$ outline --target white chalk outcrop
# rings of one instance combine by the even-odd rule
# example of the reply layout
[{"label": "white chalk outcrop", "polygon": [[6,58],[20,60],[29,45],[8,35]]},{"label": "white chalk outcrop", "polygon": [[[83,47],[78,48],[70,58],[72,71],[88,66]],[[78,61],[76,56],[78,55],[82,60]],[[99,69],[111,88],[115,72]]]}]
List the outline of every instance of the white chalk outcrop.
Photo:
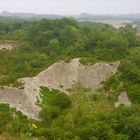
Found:
[{"label": "white chalk outcrop", "polygon": [[121,105],[125,105],[123,106],[130,107],[131,106],[131,102],[126,92],[124,92],[120,93],[120,95],[118,97],[118,99],[115,103],[115,107],[119,107]]},{"label": "white chalk outcrop", "polygon": [[20,79],[24,84],[24,89],[21,89],[9,87],[5,87],[0,89],[0,103],[8,103],[11,107],[15,107],[16,109],[21,111],[24,114],[34,119],[39,119],[39,112],[40,108],[36,105],[36,102],[39,97],[40,86],[46,86],[49,88],[57,89],[66,93],[68,93],[68,89],[70,89],[76,84],[78,84],[86,88],[96,89],[100,87],[101,87],[101,82],[105,80],[110,76],[115,73],[118,67],[119,63],[114,63],[110,64],[104,63],[97,63],[91,66],[85,66],[80,63],[78,58],[72,60],[68,63],[64,62],[56,63],[52,65],[47,69],[36,76],[32,78],[26,78]]},{"label": "white chalk outcrop", "polygon": [[10,50],[16,47],[16,44],[12,43],[0,43],[0,50]]}]

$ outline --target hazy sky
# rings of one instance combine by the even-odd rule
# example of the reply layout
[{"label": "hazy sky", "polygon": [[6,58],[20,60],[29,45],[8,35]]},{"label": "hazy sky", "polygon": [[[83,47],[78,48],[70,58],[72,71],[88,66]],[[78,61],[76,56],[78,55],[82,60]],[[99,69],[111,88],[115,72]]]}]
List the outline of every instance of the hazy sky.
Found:
[{"label": "hazy sky", "polygon": [[0,0],[0,13],[1,11],[18,12],[30,12],[35,13],[54,14],[61,14],[65,15],[76,14],[85,13],[83,12],[94,14],[117,14],[136,13],[140,13],[140,0]]}]

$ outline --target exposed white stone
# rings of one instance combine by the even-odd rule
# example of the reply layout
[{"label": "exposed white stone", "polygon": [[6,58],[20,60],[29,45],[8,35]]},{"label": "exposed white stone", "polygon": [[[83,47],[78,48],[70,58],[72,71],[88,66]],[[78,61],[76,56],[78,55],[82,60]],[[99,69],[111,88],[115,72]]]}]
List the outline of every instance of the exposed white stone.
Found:
[{"label": "exposed white stone", "polygon": [[131,106],[131,102],[126,92],[122,92],[118,97],[118,99],[115,103],[115,107],[117,107],[121,105],[122,104],[127,107],[130,107]]},{"label": "exposed white stone", "polygon": [[79,58],[70,61],[70,63],[62,62],[53,64],[47,69],[36,76],[32,78],[27,78],[19,79],[20,82],[21,80],[24,84],[24,89],[21,89],[9,87],[5,87],[0,89],[0,103],[7,103],[12,107],[14,107],[22,112],[26,115],[30,117],[35,119],[39,119],[39,113],[40,109],[36,104],[37,100],[39,97],[40,86],[46,86],[49,88],[57,89],[68,94],[68,89],[70,89],[76,84],[80,84],[82,87],[94,89],[101,87],[101,82],[105,80],[114,73],[115,73],[119,64],[120,63],[114,63],[110,64],[104,63],[97,63],[94,65],[90,66],[86,66],[82,65],[79,61]]}]

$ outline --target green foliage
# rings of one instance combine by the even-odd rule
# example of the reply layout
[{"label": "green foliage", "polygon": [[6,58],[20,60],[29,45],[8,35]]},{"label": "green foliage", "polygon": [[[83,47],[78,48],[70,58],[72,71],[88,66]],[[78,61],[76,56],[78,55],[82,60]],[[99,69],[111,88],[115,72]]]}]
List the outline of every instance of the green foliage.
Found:
[{"label": "green foliage", "polygon": [[30,124],[32,121],[27,119],[27,117],[22,115],[19,111],[18,113],[15,109],[9,109],[8,105],[0,104],[0,125],[1,125],[0,129],[0,133],[6,132],[10,134],[14,134],[17,135],[20,131],[20,133],[24,133],[29,132],[30,128],[31,130]]},{"label": "green foliage", "polygon": [[41,104],[42,110],[40,114],[43,116],[41,117],[48,119],[48,120],[54,117],[56,117],[65,109],[69,107],[70,107],[71,103],[71,101],[68,96],[63,93],[59,92],[60,91],[54,90],[50,91],[47,87],[42,87],[41,90],[41,97],[42,99]]},{"label": "green foliage", "polygon": [[140,104],[140,88],[139,84],[127,83],[129,84],[125,84],[125,88],[126,88],[129,96],[132,102],[135,103]]},{"label": "green foliage", "polygon": [[140,57],[139,48],[133,48],[135,49],[130,49],[129,57],[128,55],[127,58],[122,61],[120,66],[119,67],[120,73],[120,77],[123,81],[124,83],[124,87],[128,93],[129,96],[133,103],[139,104],[140,102],[140,85],[139,87],[140,83]]},{"label": "green foliage", "polygon": [[119,76],[118,75],[114,75],[112,76],[103,83],[103,89],[107,94],[108,92],[108,99],[111,101],[115,102],[117,99],[119,95],[124,89],[123,84],[119,78]]},{"label": "green foliage", "polygon": [[120,31],[116,30],[109,26],[102,25],[92,24],[92,29],[88,23],[79,24],[76,20],[64,18],[63,19],[51,20],[28,21],[7,19],[0,19],[0,39],[5,42],[9,40],[13,41],[17,47],[11,51],[0,51],[0,57],[1,55],[0,64],[0,85],[14,84],[16,87],[19,84],[15,81],[19,78],[37,75],[41,71],[45,69],[50,65],[60,59],[67,60],[77,57],[83,57],[82,62],[85,64],[92,64],[99,60],[106,61],[111,61],[124,59],[127,55],[128,49],[136,46],[137,38],[135,32],[132,28],[127,27]]},{"label": "green foliage", "polygon": [[[140,118],[139,120],[140,110],[139,105],[132,105],[129,109],[122,106],[118,108],[114,108],[107,98],[102,92],[98,93],[90,90],[81,89],[77,89],[72,91],[72,95],[69,97],[71,100],[71,107],[67,106],[59,110],[60,111],[58,115],[49,119],[48,118],[48,113],[45,108],[44,113],[46,112],[46,119],[41,121],[35,121],[29,120],[25,117],[20,114],[21,113],[16,113],[16,117],[12,118],[13,111],[8,108],[6,109],[4,104],[0,108],[1,112],[5,111],[6,114],[2,114],[6,117],[0,121],[5,120],[1,125],[1,133],[6,132],[16,136],[20,139],[35,139],[33,138],[53,140],[54,138],[64,140],[62,139],[70,140],[68,139],[85,140],[93,140],[91,139],[108,140],[112,139],[116,140],[120,139],[121,140],[136,140],[140,138],[139,133],[140,135]],[[47,107],[47,108],[51,109],[55,111],[53,107],[61,108],[61,105],[54,103],[56,97],[60,92],[54,90],[50,91],[46,88],[42,86],[42,94],[45,94],[45,97],[42,98],[42,105],[41,103],[42,108]],[[96,95],[94,94],[98,94],[98,100],[93,100],[92,97]],[[37,128],[36,130],[32,129],[32,123],[36,124]]]},{"label": "green foliage", "polygon": [[[81,57],[81,63],[89,65],[102,61],[114,61],[119,60],[121,63],[117,73],[105,81],[102,89],[95,91],[78,87],[72,91],[70,97],[56,90],[50,90],[45,87],[41,87],[41,94],[42,102],[39,104],[42,109],[41,114],[43,121],[37,121],[29,119],[13,109],[11,109],[6,105],[0,104],[0,134],[7,133],[15,138],[22,140],[30,139],[49,140],[109,140],[136,140],[140,139],[140,106],[139,108],[140,101],[139,97],[140,93],[140,49],[137,43],[140,39],[136,37],[136,32],[129,26],[117,30],[108,25],[92,23],[79,23],[75,20],[66,18],[54,20],[45,20],[32,21],[14,20],[6,18],[7,19],[0,19],[0,43],[10,41],[14,42],[17,47],[13,50],[7,51],[0,50],[0,85],[5,85],[12,84],[17,87],[22,84],[17,82],[18,78],[33,76],[37,74],[55,62],[61,60],[67,61],[76,57]],[[132,105],[129,109],[122,106],[115,108],[113,104],[121,90],[126,90],[132,102]],[[36,125],[37,129],[32,128],[32,124]]]},{"label": "green foliage", "polygon": [[96,63],[97,61],[98,60],[91,56],[89,57],[85,57],[80,59],[80,63],[84,64],[85,65],[92,65]]}]

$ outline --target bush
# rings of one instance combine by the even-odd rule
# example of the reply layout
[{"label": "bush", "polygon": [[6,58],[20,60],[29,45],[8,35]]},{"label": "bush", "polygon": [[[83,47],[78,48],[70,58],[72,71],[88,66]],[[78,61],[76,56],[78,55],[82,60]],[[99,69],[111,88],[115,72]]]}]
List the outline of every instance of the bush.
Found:
[{"label": "bush", "polygon": [[49,118],[50,119],[58,116],[61,112],[62,111],[67,108],[70,107],[71,103],[71,101],[69,97],[70,96],[65,95],[67,94],[62,93],[57,90],[53,90],[51,91],[46,87],[41,87],[41,94],[42,102],[40,104],[42,108],[41,115],[42,115],[46,118]]}]

